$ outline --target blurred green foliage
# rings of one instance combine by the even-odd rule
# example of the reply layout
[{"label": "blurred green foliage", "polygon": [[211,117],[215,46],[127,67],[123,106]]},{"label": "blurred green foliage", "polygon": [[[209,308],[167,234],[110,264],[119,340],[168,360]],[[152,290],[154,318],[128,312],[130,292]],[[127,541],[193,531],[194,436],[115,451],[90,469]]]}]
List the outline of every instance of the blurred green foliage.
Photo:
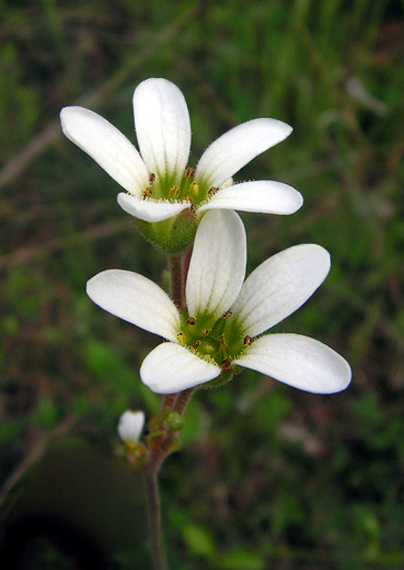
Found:
[{"label": "blurred green foliage", "polygon": [[[302,393],[248,371],[220,390],[198,392],[187,409],[182,451],[167,459],[160,478],[169,558],[175,570],[224,569],[333,570],[401,568],[404,563],[404,301],[403,142],[404,96],[404,6],[401,0],[325,0],[189,1],[77,0],[35,2],[2,0],[0,59],[0,233],[0,477],[4,512],[8,513],[13,496],[30,483],[30,465],[37,465],[51,440],[69,434],[113,452],[119,445],[115,427],[125,408],[143,408],[149,417],[159,408],[159,398],[144,388],[138,377],[139,364],[158,339],[97,309],[84,294],[85,281],[104,268],[132,269],[163,284],[164,258],[141,240],[127,215],[116,205],[117,185],[89,158],[61,136],[57,115],[63,105],[82,104],[104,115],[134,141],[131,101],[134,86],[147,77],[164,76],[182,88],[190,109],[193,130],[192,165],[215,137],[242,121],[267,115],[292,124],[294,135],[244,168],[237,179],[271,178],[292,184],[306,197],[304,207],[292,217],[242,215],[247,228],[250,270],[270,255],[295,243],[315,242],[329,249],[334,264],[328,279],[307,305],[276,328],[311,335],[342,353],[353,366],[353,382],[346,392],[326,397]],[[116,553],[116,568],[133,568],[132,553]],[[66,567],[49,552],[30,567],[47,568],[46,563]]]}]

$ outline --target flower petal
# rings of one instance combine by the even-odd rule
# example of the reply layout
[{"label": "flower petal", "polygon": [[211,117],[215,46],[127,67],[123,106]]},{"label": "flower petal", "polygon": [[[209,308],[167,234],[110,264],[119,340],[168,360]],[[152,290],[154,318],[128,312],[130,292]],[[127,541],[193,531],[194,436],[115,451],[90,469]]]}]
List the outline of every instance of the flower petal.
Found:
[{"label": "flower petal", "polygon": [[138,274],[129,271],[119,270],[106,270],[96,275],[87,282],[87,295],[99,306],[110,313],[126,321],[169,340],[175,341],[180,327],[179,312],[171,299],[160,287],[150,280]]},{"label": "flower petal", "polygon": [[235,127],[214,141],[203,154],[196,168],[195,181],[199,184],[203,184],[209,187],[218,187],[231,177],[254,158],[263,152],[285,139],[292,131],[291,127],[279,120],[262,118],[249,121]]},{"label": "flower petal", "polygon": [[141,366],[140,371],[140,375],[142,382],[154,392],[162,394],[176,393],[186,389],[191,388],[211,380],[219,376],[221,369],[216,363],[206,361],[181,345],[167,342],[159,345],[146,357]]},{"label": "flower petal", "polygon": [[233,185],[219,190],[205,203],[197,210],[200,212],[206,210],[222,208],[223,209],[231,209],[248,212],[269,213],[286,215],[295,213],[303,204],[303,197],[299,192],[290,186],[281,182],[269,181],[252,181]]},{"label": "flower petal", "polygon": [[149,174],[146,166],[135,146],[115,127],[104,118],[90,110],[77,106],[62,108],[60,115],[62,130],[65,136],[94,159],[115,181],[132,194],[140,196],[142,192],[149,184]]},{"label": "flower petal", "polygon": [[186,300],[189,315],[194,316],[200,313],[208,313],[218,318],[229,309],[239,293],[245,276],[246,260],[246,238],[244,226],[239,216],[233,210],[213,210],[206,213],[200,223],[197,231],[186,283]]},{"label": "flower petal", "polygon": [[256,339],[234,363],[257,371],[262,373],[291,386],[310,392],[322,394],[334,393],[345,389],[350,382],[352,373],[349,364],[338,354],[330,348],[320,342],[305,336],[294,334],[270,334]]},{"label": "flower petal", "polygon": [[324,280],[330,270],[330,258],[328,252],[320,246],[312,244],[305,244],[292,247],[277,254],[268,259],[252,272],[243,285],[241,292],[232,308],[233,316],[240,324],[247,334],[253,337],[267,330],[291,314],[307,301]]},{"label": "flower petal", "polygon": [[170,202],[161,200],[161,201],[150,199],[140,199],[129,194],[119,193],[117,197],[117,201],[121,208],[134,217],[150,222],[156,222],[175,216],[183,210],[189,208],[191,203],[187,202]]},{"label": "flower petal", "polygon": [[135,90],[133,100],[136,132],[141,154],[150,171],[162,178],[171,177],[171,183],[178,184],[187,165],[190,148],[191,138],[190,120],[187,106],[184,96],[178,87],[170,81],[160,78],[152,78],[141,83]]}]

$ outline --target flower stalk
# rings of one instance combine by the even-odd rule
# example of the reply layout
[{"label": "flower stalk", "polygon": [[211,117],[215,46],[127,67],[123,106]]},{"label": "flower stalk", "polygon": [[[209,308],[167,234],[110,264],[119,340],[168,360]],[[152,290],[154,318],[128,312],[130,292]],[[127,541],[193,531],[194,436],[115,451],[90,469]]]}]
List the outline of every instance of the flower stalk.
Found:
[{"label": "flower stalk", "polygon": [[[189,401],[194,389],[190,388],[181,392],[164,395],[161,408],[160,416],[151,420],[151,432],[149,436],[149,448],[148,458],[144,473],[146,485],[149,539],[155,570],[168,570],[164,543],[160,496],[159,495],[159,482],[158,477],[160,469],[166,457],[180,446],[176,430],[168,428],[169,420],[174,416],[180,430],[183,424],[178,424],[178,418],[181,418]],[[185,273],[183,256],[179,254],[171,254],[169,258],[170,290],[171,297],[178,308],[182,310],[184,305]],[[156,431],[158,435],[155,437]]]},{"label": "flower stalk", "polygon": [[160,469],[166,457],[171,453],[179,448],[180,444],[176,431],[172,429],[165,427],[164,417],[170,417],[171,414],[182,416],[194,390],[195,389],[189,389],[177,394],[171,394],[164,396],[161,415],[151,419],[151,432],[149,436],[149,450],[147,463],[144,472],[146,488],[149,539],[155,570],[168,570],[164,544],[161,509],[161,505],[159,493],[158,476]]}]

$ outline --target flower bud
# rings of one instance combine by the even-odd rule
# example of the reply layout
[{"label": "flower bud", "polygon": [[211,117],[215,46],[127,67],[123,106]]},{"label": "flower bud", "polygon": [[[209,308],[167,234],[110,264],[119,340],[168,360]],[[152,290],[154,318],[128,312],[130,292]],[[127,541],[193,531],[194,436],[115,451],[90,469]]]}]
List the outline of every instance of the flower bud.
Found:
[{"label": "flower bud", "polygon": [[137,443],[139,439],[142,432],[145,421],[145,416],[142,411],[138,411],[134,412],[129,410],[124,412],[120,418],[118,426],[118,432],[120,437],[124,443]]}]

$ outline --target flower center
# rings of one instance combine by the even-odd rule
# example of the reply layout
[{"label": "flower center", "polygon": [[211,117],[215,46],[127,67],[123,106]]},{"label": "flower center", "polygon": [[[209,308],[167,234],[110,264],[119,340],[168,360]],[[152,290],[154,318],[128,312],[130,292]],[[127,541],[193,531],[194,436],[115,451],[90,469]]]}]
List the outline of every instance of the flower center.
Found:
[{"label": "flower center", "polygon": [[218,319],[210,315],[204,314],[191,317],[184,313],[181,314],[181,331],[178,335],[178,341],[182,344],[189,347],[197,353],[202,358],[216,362],[223,370],[227,370],[231,369],[232,360],[236,358],[251,341],[250,337],[245,335],[235,319],[231,319],[231,312],[228,311]]},{"label": "flower center", "polygon": [[197,184],[194,179],[195,175],[195,169],[191,167],[187,167],[180,181],[179,185],[173,183],[174,177],[159,178],[155,173],[150,173],[149,181],[149,185],[143,192],[143,197],[161,200],[167,200],[171,202],[180,201],[189,201],[195,208],[210,195],[217,191],[217,188],[207,188],[205,185]]}]

